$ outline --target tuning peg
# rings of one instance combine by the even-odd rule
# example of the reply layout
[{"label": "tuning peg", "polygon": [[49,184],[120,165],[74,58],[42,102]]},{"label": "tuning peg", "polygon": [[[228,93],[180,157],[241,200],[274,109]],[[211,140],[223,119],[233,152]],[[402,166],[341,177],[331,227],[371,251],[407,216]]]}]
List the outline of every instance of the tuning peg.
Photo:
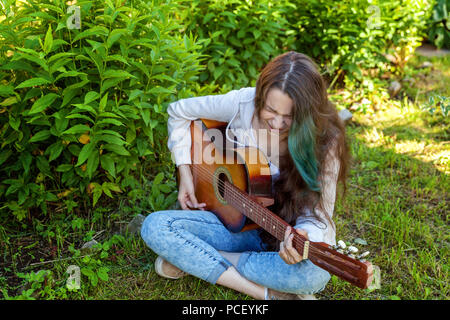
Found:
[{"label": "tuning peg", "polygon": [[353,246],[349,246],[348,249],[349,252],[353,254],[353,253],[357,253],[358,251],[358,249],[357,248]]},{"label": "tuning peg", "polygon": [[369,251],[366,251],[357,256],[357,259],[361,259],[368,256],[370,253]]},{"label": "tuning peg", "polygon": [[343,249],[347,248],[346,247],[346,245],[344,241],[340,240],[338,242],[338,246]]}]

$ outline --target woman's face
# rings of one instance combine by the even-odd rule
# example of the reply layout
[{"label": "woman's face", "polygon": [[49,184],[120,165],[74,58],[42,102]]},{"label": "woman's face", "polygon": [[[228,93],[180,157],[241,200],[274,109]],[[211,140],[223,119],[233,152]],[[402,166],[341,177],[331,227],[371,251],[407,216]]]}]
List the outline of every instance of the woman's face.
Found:
[{"label": "woman's face", "polygon": [[280,90],[276,88],[271,88],[268,93],[264,108],[260,111],[260,117],[263,122],[266,121],[269,126],[270,131],[274,134],[274,131],[279,130],[279,132],[283,132],[289,129],[292,123],[293,103],[292,99],[288,95],[284,93]]}]

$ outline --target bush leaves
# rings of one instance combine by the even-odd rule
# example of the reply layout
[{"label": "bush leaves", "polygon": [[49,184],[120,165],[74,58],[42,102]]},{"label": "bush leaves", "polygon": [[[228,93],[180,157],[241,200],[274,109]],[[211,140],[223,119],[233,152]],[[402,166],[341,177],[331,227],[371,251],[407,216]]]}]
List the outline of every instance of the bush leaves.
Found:
[{"label": "bush leaves", "polygon": [[35,101],[31,108],[31,109],[28,114],[33,114],[44,111],[47,107],[48,107],[59,97],[57,94],[53,93],[48,93],[50,94],[47,94]]}]

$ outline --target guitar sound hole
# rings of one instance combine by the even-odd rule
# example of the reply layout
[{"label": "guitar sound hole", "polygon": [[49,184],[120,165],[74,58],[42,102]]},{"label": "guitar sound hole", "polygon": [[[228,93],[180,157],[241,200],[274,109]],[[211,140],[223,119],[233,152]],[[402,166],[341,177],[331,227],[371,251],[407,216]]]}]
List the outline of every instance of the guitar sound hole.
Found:
[{"label": "guitar sound hole", "polygon": [[229,180],[226,174],[224,173],[220,173],[218,176],[218,190],[221,197],[222,198],[224,198],[224,192],[225,182]]},{"label": "guitar sound hole", "polygon": [[225,197],[225,183],[228,182],[232,184],[233,183],[231,175],[225,167],[219,167],[215,170],[214,175],[213,184],[214,188],[214,192],[217,200],[224,205],[228,205],[228,204],[224,197]]}]

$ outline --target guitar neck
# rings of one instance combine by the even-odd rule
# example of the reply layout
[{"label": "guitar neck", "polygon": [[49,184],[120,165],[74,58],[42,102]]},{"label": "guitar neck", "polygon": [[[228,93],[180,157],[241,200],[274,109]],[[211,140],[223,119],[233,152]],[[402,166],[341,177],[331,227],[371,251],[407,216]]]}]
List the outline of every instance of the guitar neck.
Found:
[{"label": "guitar neck", "polygon": [[[286,229],[290,225],[285,221],[275,214],[249,197],[248,195],[238,188],[226,181],[225,186],[225,192],[224,197],[227,202],[243,214],[268,232],[273,236],[280,241],[283,241]],[[303,252],[304,246],[304,242],[308,240],[299,234],[295,234],[294,237],[293,245],[299,252]]]},{"label": "guitar neck", "polygon": [[[371,283],[373,270],[371,263],[364,263],[349,257],[334,250],[324,243],[310,242],[306,237],[294,232],[293,246],[303,257],[303,259],[309,259],[316,265],[348,282],[360,288],[367,288]],[[243,191],[228,182],[225,182],[224,189],[224,198],[229,204],[260,226],[280,241],[283,241],[286,229],[290,225],[278,216],[252,199]]]}]

